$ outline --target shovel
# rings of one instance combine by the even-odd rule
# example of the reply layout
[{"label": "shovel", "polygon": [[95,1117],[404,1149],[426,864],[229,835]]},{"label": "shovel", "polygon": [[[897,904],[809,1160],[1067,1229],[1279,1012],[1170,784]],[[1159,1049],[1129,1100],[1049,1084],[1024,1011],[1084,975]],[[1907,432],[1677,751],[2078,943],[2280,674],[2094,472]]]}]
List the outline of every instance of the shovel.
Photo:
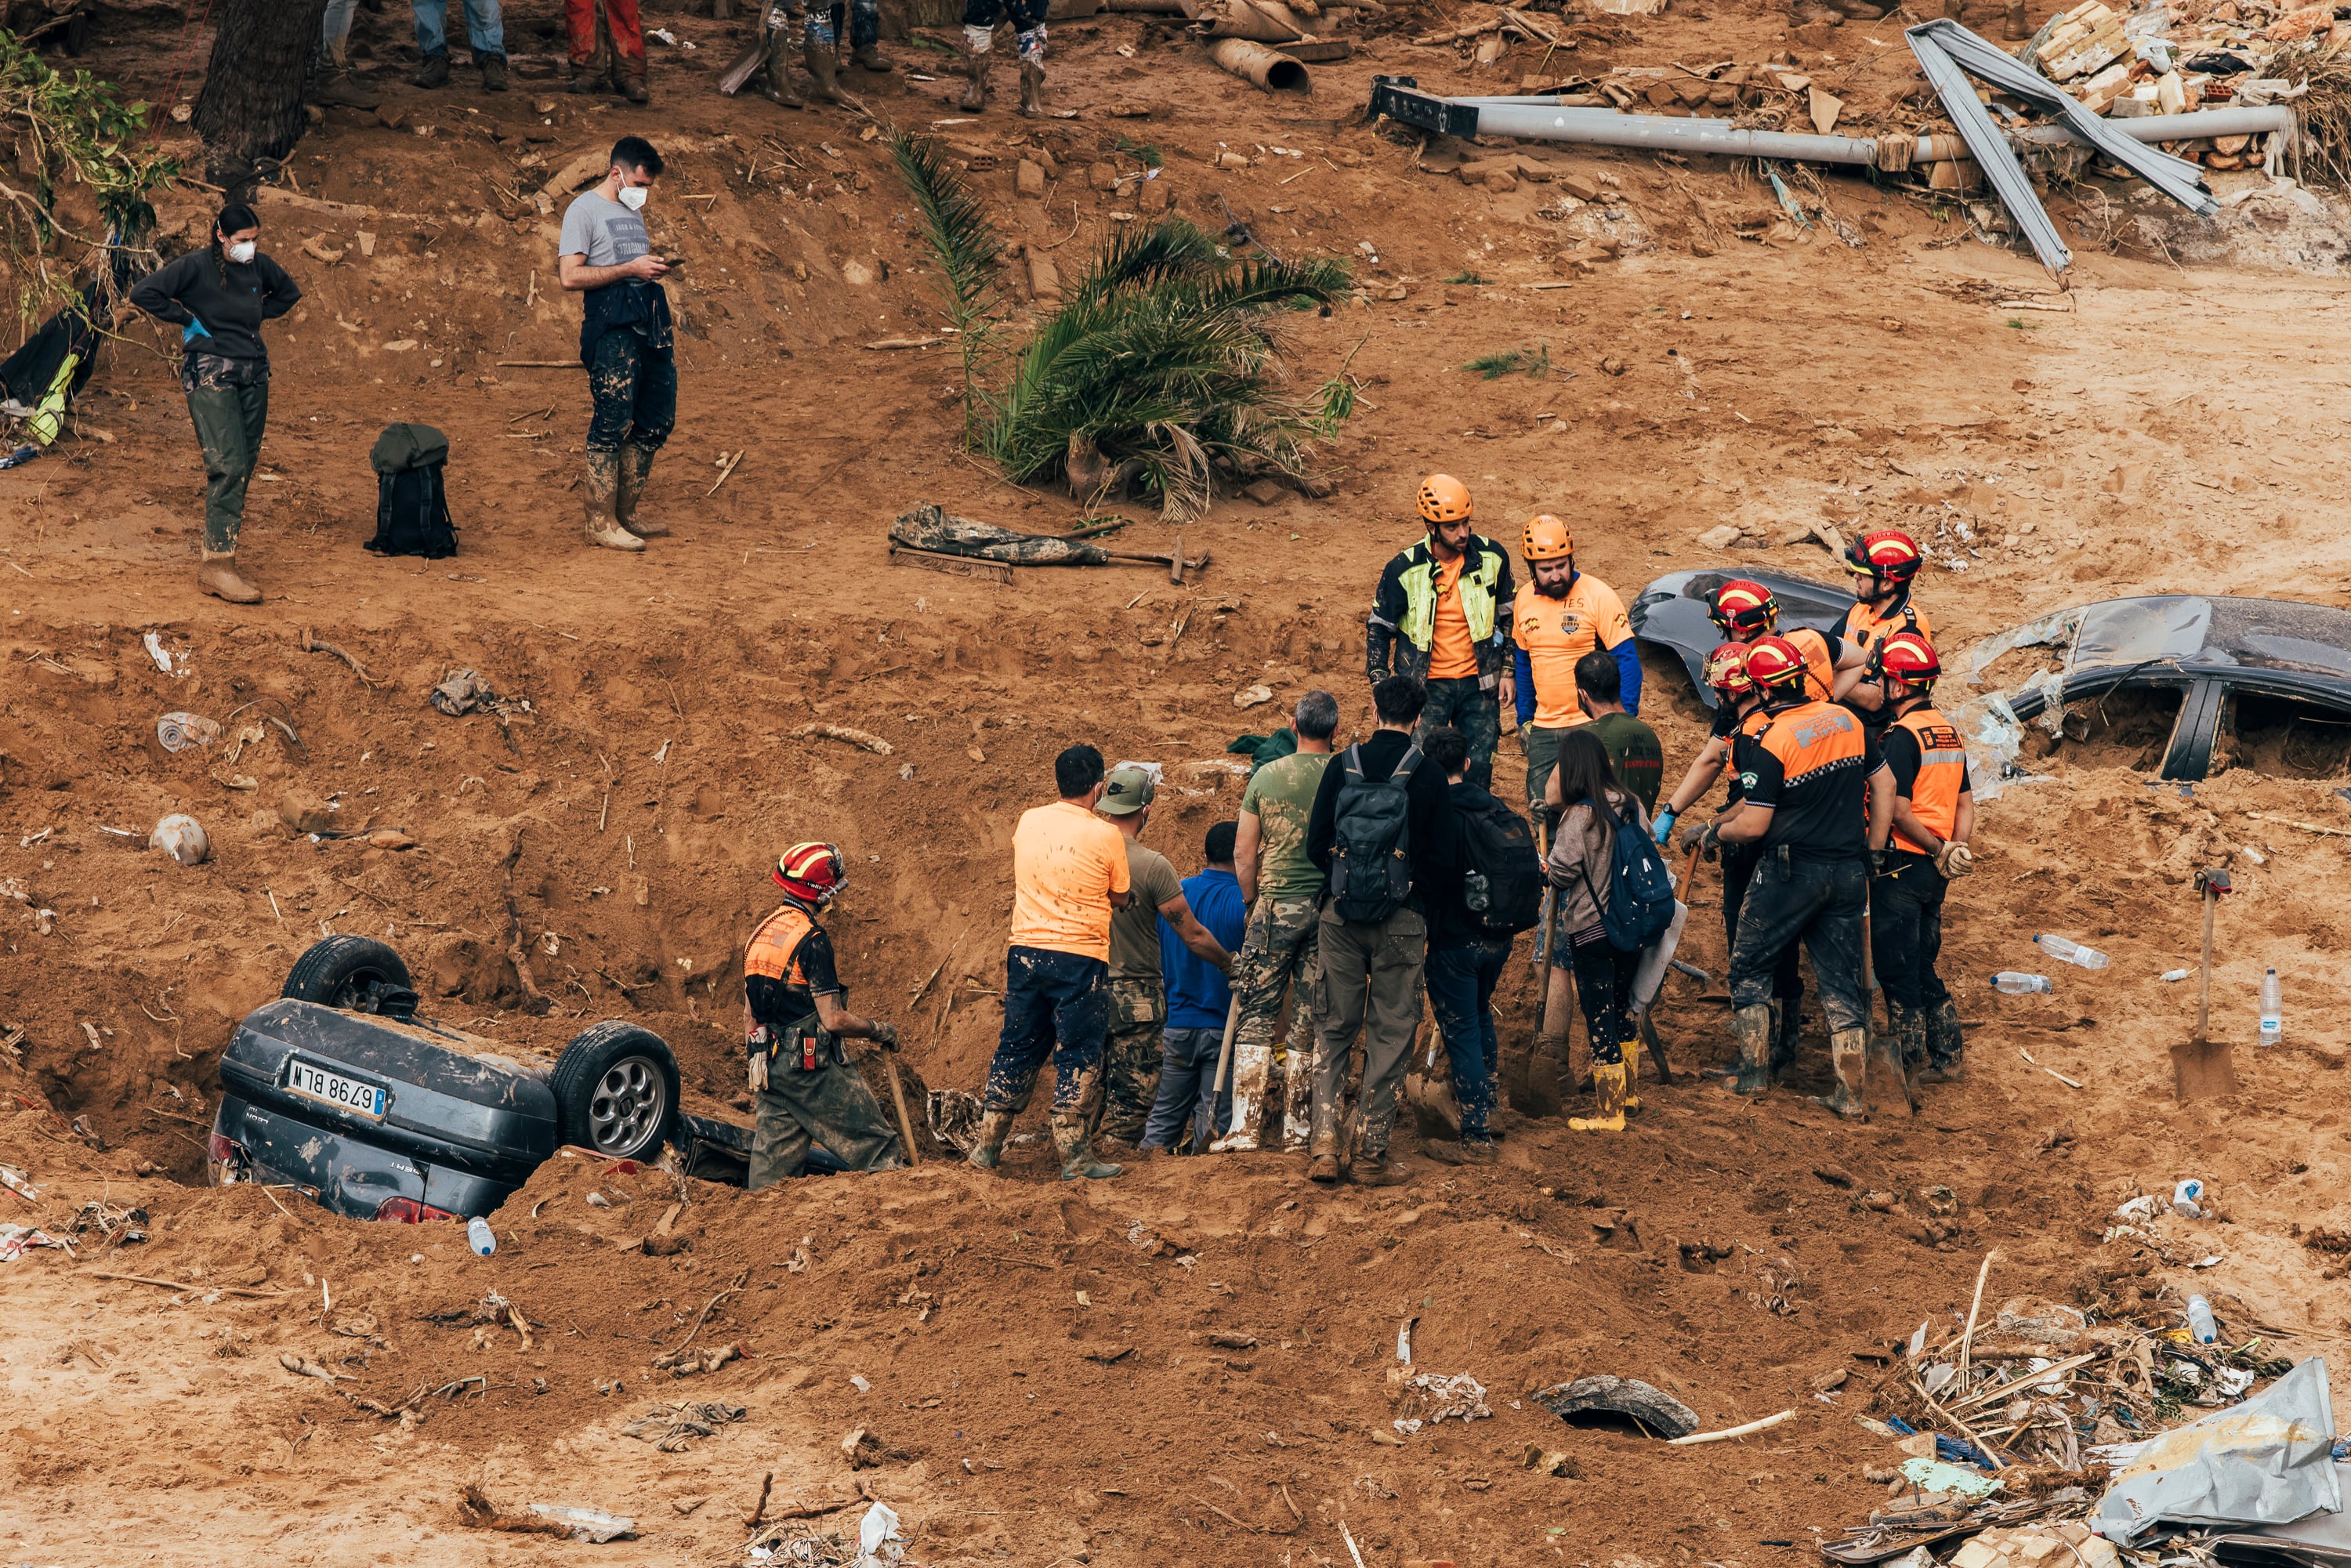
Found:
[{"label": "shovel", "polygon": [[2223,869],[2198,869],[2194,881],[2202,903],[2203,926],[2197,1024],[2191,1040],[2170,1048],[2177,1097],[2181,1103],[2234,1093],[2238,1088],[2229,1044],[2210,1042],[2208,1033],[2210,967],[2215,912],[2220,898],[2231,892],[2229,873]]}]

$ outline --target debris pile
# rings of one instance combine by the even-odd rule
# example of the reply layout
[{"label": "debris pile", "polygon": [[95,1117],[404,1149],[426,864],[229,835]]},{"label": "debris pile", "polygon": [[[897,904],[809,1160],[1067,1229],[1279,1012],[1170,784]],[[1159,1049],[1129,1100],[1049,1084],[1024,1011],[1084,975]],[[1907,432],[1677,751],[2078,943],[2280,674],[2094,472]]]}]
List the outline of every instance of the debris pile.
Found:
[{"label": "debris pile", "polygon": [[[2280,45],[2325,37],[2332,25],[2332,7],[2315,6],[2284,15],[2258,0],[2228,0],[2202,19],[2177,20],[2160,2],[2135,11],[2116,10],[2102,0],[2085,2],[2052,18],[2025,48],[2028,63],[2095,113],[2118,119],[2176,114],[2219,107],[2260,107],[2289,100],[2303,90],[2262,72]],[[2165,144],[2167,152],[2217,170],[2241,169],[2264,162],[2262,135],[2248,133],[2188,139]]]}]

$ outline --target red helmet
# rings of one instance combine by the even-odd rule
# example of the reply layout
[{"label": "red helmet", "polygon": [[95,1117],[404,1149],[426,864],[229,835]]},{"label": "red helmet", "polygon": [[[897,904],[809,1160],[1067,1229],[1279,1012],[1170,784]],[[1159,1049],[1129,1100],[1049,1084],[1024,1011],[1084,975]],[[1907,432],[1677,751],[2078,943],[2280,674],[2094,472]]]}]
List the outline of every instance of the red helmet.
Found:
[{"label": "red helmet", "polygon": [[794,899],[822,909],[838,894],[847,881],[843,860],[835,845],[823,842],[805,842],[793,845],[778,857],[772,873],[772,880]]},{"label": "red helmet", "polygon": [[1750,639],[1772,632],[1777,622],[1777,604],[1770,590],[1761,584],[1746,580],[1730,580],[1717,589],[1708,612],[1713,622],[1729,637]]},{"label": "red helmet", "polygon": [[1808,671],[1802,653],[1787,639],[1775,635],[1767,635],[1756,641],[1749,647],[1745,667],[1747,675],[1758,687],[1773,688],[1802,682]]},{"label": "red helmet", "polygon": [[1940,674],[1939,658],[1927,636],[1913,631],[1902,631],[1888,636],[1876,649],[1876,661],[1882,674],[1915,686],[1929,686]]},{"label": "red helmet", "polygon": [[1708,685],[1727,697],[1735,699],[1751,690],[1753,684],[1747,673],[1746,660],[1750,651],[1746,643],[1729,642],[1719,645],[1708,655],[1704,666],[1705,680]]},{"label": "red helmet", "polygon": [[1845,568],[1854,574],[1878,577],[1898,586],[1908,583],[1923,564],[1923,557],[1916,542],[1904,532],[1888,529],[1864,536],[1846,549]]}]

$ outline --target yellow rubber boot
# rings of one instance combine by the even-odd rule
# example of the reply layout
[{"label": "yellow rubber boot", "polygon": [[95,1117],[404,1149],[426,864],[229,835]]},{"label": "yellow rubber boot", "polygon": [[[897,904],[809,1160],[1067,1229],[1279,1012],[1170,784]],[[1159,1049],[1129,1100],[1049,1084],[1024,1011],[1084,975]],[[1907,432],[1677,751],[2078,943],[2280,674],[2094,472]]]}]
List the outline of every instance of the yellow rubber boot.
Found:
[{"label": "yellow rubber boot", "polygon": [[1570,1118],[1570,1130],[1583,1132],[1622,1132],[1625,1125],[1627,1067],[1624,1061],[1610,1063],[1594,1063],[1593,1070],[1597,1101],[1596,1114],[1589,1118]]}]

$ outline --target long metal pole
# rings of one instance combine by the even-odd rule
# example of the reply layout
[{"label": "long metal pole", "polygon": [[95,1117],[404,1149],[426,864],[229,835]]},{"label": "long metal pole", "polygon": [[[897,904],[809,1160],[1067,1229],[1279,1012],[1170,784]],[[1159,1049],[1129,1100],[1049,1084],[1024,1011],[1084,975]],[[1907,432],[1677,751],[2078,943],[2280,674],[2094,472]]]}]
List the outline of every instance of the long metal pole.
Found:
[{"label": "long metal pole", "polygon": [[2203,895],[2203,927],[2198,1019],[2193,1040],[2199,1046],[2208,1042],[2210,981],[2216,897],[2209,886]]}]

